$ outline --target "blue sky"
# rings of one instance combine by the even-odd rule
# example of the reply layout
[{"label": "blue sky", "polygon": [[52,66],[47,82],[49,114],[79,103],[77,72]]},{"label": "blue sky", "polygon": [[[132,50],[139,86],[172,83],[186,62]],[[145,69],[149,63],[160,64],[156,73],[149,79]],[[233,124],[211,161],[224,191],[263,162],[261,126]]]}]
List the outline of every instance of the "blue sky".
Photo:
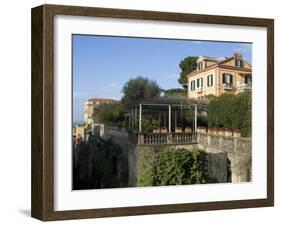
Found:
[{"label": "blue sky", "polygon": [[198,56],[202,55],[206,56],[217,57],[231,56],[236,52],[240,52],[247,61],[251,64],[252,58],[251,44],[246,43],[218,42],[182,40],[153,39],[100,36],[86,35],[73,35],[73,95],[73,121],[83,121],[83,113],[84,101],[90,98],[97,97],[104,97],[118,99],[122,98],[122,86],[130,79],[140,75],[156,81],[163,89],[178,88],[182,87],[177,82],[180,71],[179,64],[181,60],[188,56]]}]

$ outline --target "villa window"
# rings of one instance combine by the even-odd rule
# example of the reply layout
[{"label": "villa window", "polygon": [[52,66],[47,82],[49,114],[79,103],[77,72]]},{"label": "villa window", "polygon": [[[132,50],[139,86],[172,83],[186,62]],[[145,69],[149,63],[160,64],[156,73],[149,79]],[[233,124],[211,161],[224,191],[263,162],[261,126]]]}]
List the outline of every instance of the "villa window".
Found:
[{"label": "villa window", "polygon": [[213,86],[213,75],[211,74],[212,75],[208,75],[207,80],[207,86],[209,87]]},{"label": "villa window", "polygon": [[195,90],[195,80],[194,80],[192,81],[191,82],[191,90]]},{"label": "villa window", "polygon": [[223,84],[233,85],[232,84],[233,78],[232,74],[230,74],[224,73],[223,76]]},{"label": "villa window", "polygon": [[238,67],[242,67],[242,60],[238,59],[236,59],[235,62],[235,66]]},{"label": "villa window", "polygon": [[198,71],[199,70],[202,70],[203,68],[203,62],[199,62],[197,66]]},{"label": "villa window", "polygon": [[196,88],[197,87],[198,88],[203,87],[203,78],[198,78],[196,82],[197,82]]},{"label": "villa window", "polygon": [[250,85],[252,84],[252,80],[251,76],[246,76],[245,79],[245,84]]}]

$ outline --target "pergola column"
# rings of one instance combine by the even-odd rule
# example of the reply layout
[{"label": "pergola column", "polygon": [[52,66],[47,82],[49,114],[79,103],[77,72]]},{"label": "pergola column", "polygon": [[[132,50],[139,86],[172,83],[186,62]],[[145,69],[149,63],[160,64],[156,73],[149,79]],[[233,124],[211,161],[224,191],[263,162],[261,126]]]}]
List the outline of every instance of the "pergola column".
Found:
[{"label": "pergola column", "polygon": [[174,113],[175,111],[175,132],[177,128],[177,111],[175,109]]},{"label": "pergola column", "polygon": [[171,105],[169,105],[169,114],[168,112],[169,116],[169,124],[168,131],[170,134],[171,130]]},{"label": "pergola column", "polygon": [[138,122],[136,121],[138,121],[137,116],[138,118],[137,113],[138,113],[137,106],[135,106],[134,112],[135,110],[134,115],[134,130],[136,131],[137,130],[137,126]]},{"label": "pergola column", "polygon": [[143,105],[139,104],[139,131],[141,134],[142,130],[142,106]]},{"label": "pergola column", "polygon": [[131,111],[131,130],[134,131],[134,108],[132,108]]},{"label": "pergola column", "polygon": [[158,128],[161,129],[161,113],[158,112]]},{"label": "pergola column", "polygon": [[165,111],[163,115],[164,117],[164,127],[166,127],[166,113]]},{"label": "pergola column", "polygon": [[129,121],[129,129],[130,131],[132,127],[131,124],[131,113],[132,111],[130,109],[128,117]]},{"label": "pergola column", "polygon": [[194,110],[194,132],[197,132],[197,105],[195,105]]},{"label": "pergola column", "polygon": [[132,131],[135,131],[135,110],[136,109],[132,108],[132,120],[131,118],[132,124]]}]

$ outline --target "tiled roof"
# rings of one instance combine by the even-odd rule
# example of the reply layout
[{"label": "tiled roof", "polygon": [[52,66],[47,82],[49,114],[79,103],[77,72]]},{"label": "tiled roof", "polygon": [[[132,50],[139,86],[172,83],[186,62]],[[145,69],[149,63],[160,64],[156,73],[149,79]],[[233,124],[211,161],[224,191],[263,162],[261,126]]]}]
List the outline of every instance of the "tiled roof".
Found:
[{"label": "tiled roof", "polygon": [[[230,57],[228,58],[227,58],[223,60],[217,62],[201,70],[197,71],[193,71],[187,75],[185,76],[189,77],[189,76],[197,74],[208,70],[216,67],[227,68],[236,70],[247,71],[251,71],[251,69],[243,68],[239,68],[232,66],[222,65],[225,63],[229,61],[234,59],[234,57]],[[244,60],[247,64],[249,62],[247,62]]]},{"label": "tiled roof", "polygon": [[219,59],[214,57],[206,56],[200,56],[197,58],[201,58],[199,57],[204,58],[204,60],[214,61],[217,62],[221,60]]},{"label": "tiled roof", "polygon": [[114,101],[114,99],[108,98],[90,98],[92,99],[88,99],[88,101],[92,101],[105,102],[109,102]]}]

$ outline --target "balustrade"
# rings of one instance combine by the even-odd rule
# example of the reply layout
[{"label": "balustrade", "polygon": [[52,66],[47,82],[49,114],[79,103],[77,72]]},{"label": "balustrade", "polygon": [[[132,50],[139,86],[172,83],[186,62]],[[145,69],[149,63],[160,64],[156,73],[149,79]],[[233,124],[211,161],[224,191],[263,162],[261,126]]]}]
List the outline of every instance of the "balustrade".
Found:
[{"label": "balustrade", "polygon": [[155,144],[155,145],[160,144],[185,144],[196,143],[197,139],[196,133],[192,133],[182,132],[180,133],[146,133],[138,134],[139,138],[138,139],[138,144],[152,145]]}]

